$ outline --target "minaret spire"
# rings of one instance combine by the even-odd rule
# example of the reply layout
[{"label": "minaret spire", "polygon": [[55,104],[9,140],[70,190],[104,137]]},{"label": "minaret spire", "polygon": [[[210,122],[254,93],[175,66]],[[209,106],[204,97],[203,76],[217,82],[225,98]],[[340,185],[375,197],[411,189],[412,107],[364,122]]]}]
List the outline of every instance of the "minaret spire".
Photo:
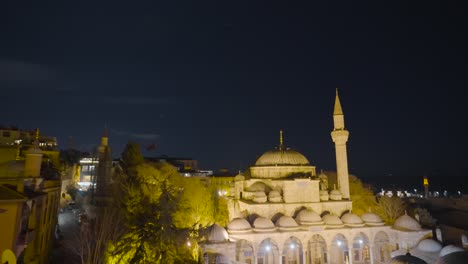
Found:
[{"label": "minaret spire", "polygon": [[279,148],[281,151],[284,147],[283,140],[283,131],[284,130],[280,129],[280,143]]},{"label": "minaret spire", "polygon": [[338,92],[338,88],[336,88],[336,92],[335,101],[334,110],[333,114],[334,116],[339,115],[343,115],[343,113],[340,101]]},{"label": "minaret spire", "polygon": [[338,93],[338,89],[336,89],[336,93],[333,117],[334,124],[334,128],[331,134],[332,139],[335,144],[336,165],[337,169],[337,177],[338,187],[344,199],[350,199],[349,186],[349,179],[348,168],[347,153],[346,144],[349,136],[349,132],[345,128],[344,120],[344,116],[339,97]]}]

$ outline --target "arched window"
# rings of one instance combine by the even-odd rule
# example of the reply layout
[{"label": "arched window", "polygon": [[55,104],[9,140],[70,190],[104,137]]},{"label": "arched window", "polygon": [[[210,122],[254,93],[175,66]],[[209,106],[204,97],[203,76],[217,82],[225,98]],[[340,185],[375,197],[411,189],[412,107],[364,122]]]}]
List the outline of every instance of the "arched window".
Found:
[{"label": "arched window", "polygon": [[330,263],[337,264],[344,264],[349,262],[349,252],[347,239],[341,234],[337,234],[332,241],[331,245],[330,246]]},{"label": "arched window", "polygon": [[263,240],[259,247],[257,254],[257,264],[278,264],[279,262],[279,250],[277,244],[272,240],[268,238],[264,240]]},{"label": "arched window", "polygon": [[239,240],[236,244],[236,260],[242,263],[251,264],[255,263],[254,262],[254,254],[252,245],[246,240]]},{"label": "arched window", "polygon": [[322,236],[318,235],[313,235],[311,239],[308,243],[308,253],[306,256],[306,262],[312,264],[322,264],[327,263],[327,251],[326,242],[324,238]]},{"label": "arched window", "polygon": [[291,238],[287,239],[283,247],[283,251],[282,256],[283,260],[282,261],[283,264],[303,264],[303,258],[302,260],[303,250],[302,244],[301,242],[298,238],[294,237],[289,237]]},{"label": "arched window", "polygon": [[353,264],[368,264],[371,262],[370,259],[370,253],[369,240],[367,236],[363,233],[361,232],[355,236],[353,240],[353,247],[352,252]]},{"label": "arched window", "polygon": [[380,231],[375,235],[374,242],[374,263],[387,263],[390,259],[390,241],[388,236],[385,232],[381,231]]}]

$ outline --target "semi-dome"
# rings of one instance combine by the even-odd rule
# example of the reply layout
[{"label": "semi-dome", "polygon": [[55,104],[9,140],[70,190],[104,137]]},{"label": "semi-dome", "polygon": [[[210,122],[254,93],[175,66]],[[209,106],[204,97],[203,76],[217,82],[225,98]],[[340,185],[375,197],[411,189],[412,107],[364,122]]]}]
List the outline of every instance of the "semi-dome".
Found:
[{"label": "semi-dome", "polygon": [[291,230],[298,229],[299,226],[293,218],[289,216],[281,216],[276,222],[276,226],[281,230]]},{"label": "semi-dome", "polygon": [[263,217],[260,217],[256,218],[253,224],[254,230],[258,232],[262,232],[273,231],[276,229],[275,226],[271,220],[267,218]]},{"label": "semi-dome", "polygon": [[451,253],[460,251],[464,251],[465,250],[457,246],[452,245],[448,245],[444,247],[443,247],[441,251],[439,252],[439,256],[442,257]]},{"label": "semi-dome", "polygon": [[213,224],[209,229],[208,234],[208,241],[213,242],[223,242],[227,240],[228,238],[228,234],[226,230],[224,228],[217,224]]},{"label": "semi-dome", "polygon": [[292,165],[296,166],[305,165],[309,165],[309,162],[305,156],[298,152],[294,150],[287,148],[279,148],[266,152],[256,160],[255,166],[267,166],[288,165]]},{"label": "semi-dome", "polygon": [[417,248],[422,251],[425,252],[439,252],[442,248],[442,247],[441,243],[435,240],[431,239],[425,239],[421,241],[418,244]]},{"label": "semi-dome", "polygon": [[381,217],[376,214],[369,212],[362,214],[361,217],[361,218],[367,225],[376,226],[384,225],[384,223],[381,218]]},{"label": "semi-dome", "polygon": [[334,228],[344,227],[343,223],[338,216],[329,214],[325,215],[322,218],[324,222],[327,226],[327,227]]},{"label": "semi-dome", "polygon": [[228,231],[231,233],[241,233],[248,232],[252,230],[250,223],[245,219],[243,218],[234,218],[228,225]]},{"label": "semi-dome", "polygon": [[401,255],[393,257],[389,263],[392,264],[428,264],[425,261],[417,257],[413,256],[409,253],[404,254],[406,255]]},{"label": "semi-dome", "polygon": [[421,230],[421,225],[413,218],[406,214],[406,211],[405,214],[397,218],[393,226],[396,230],[397,229],[404,231],[417,231]]},{"label": "semi-dome", "polygon": [[308,209],[304,209],[300,211],[296,217],[296,221],[300,224],[303,225],[318,225],[323,224],[323,220],[321,219],[320,215],[313,211]]},{"label": "semi-dome", "polygon": [[346,225],[352,227],[357,227],[365,225],[361,218],[355,214],[351,213],[346,213],[341,217],[341,221]]}]

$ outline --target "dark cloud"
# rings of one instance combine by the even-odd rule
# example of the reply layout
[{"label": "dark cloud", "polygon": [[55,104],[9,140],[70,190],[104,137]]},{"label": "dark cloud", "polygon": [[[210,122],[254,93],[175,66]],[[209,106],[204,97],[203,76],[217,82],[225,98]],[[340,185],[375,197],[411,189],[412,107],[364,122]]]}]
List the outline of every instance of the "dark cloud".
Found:
[{"label": "dark cloud", "polygon": [[57,77],[57,72],[53,69],[48,67],[45,65],[37,64],[16,60],[0,59],[0,81],[12,83],[25,84],[47,81],[53,80]]},{"label": "dark cloud", "polygon": [[111,132],[115,133],[117,135],[122,136],[126,136],[137,139],[142,140],[154,140],[158,139],[160,135],[159,134],[149,133],[139,133],[128,131],[123,131],[112,129],[111,128]]},{"label": "dark cloud", "polygon": [[139,105],[154,105],[169,104],[173,103],[173,99],[172,99],[165,97],[151,97],[137,96],[133,96],[129,95],[131,96],[116,96],[104,97],[103,100],[105,103],[114,104],[118,104]]}]

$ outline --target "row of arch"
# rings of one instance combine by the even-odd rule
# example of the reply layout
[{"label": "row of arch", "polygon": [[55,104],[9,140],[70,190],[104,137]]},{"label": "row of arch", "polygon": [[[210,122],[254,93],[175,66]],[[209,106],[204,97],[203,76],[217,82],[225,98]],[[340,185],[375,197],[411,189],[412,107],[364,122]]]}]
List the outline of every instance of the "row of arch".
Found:
[{"label": "row of arch", "polygon": [[277,242],[270,238],[264,239],[256,248],[248,240],[239,240],[236,244],[236,261],[241,263],[256,264],[320,264],[329,263],[338,264],[351,263],[355,264],[376,263],[387,263],[390,259],[389,247],[390,243],[388,235],[385,232],[381,231],[374,236],[374,244],[371,245],[369,239],[365,234],[361,232],[354,236],[352,243],[349,243],[344,235],[340,234],[335,235],[331,243],[327,245],[326,240],[320,235],[314,234],[305,246],[297,237],[291,236],[285,241],[281,252]]}]

